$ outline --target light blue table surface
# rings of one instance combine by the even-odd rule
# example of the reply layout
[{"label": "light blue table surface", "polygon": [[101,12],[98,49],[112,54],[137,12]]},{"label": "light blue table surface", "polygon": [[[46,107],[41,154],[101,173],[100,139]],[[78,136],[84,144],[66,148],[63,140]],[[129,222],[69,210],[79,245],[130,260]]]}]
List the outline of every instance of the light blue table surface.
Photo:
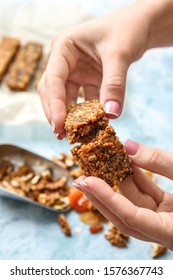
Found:
[{"label": "light blue table surface", "polygon": [[[69,259],[73,260],[80,259],[120,259],[151,259],[151,244],[130,238],[127,248],[120,249],[110,245],[104,237],[104,233],[93,235],[89,234],[88,225],[80,222],[78,213],[70,212],[67,216],[68,220],[71,225],[73,234],[71,238],[65,237],[57,223],[57,215],[49,212],[38,207],[4,198],[0,198],[0,259]],[[167,48],[148,51],[141,60],[132,65],[129,71],[127,83],[127,90],[124,110],[122,116],[117,120],[111,122],[122,142],[129,138],[146,144],[173,152],[173,108],[173,48]],[[70,147],[65,139],[60,142],[56,140],[48,124],[34,124],[11,126],[1,122],[0,127],[0,143],[12,143],[28,149],[48,158],[61,152],[65,152],[69,153]],[[86,8],[92,13],[96,15],[101,14],[117,6],[114,1],[87,1]],[[159,178],[159,185],[168,191],[173,192],[173,183],[167,179]],[[169,251],[159,259],[173,259],[173,253]],[[81,233],[75,232],[76,227],[80,227]],[[122,1],[125,3],[131,1]],[[107,225],[104,230],[107,231]]]}]

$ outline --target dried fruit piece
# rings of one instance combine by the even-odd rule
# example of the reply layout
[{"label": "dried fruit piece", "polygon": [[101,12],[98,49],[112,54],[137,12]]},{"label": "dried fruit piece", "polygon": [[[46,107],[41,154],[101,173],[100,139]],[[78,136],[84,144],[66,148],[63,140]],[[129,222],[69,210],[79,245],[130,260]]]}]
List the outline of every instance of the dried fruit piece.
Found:
[{"label": "dried fruit piece", "polygon": [[81,212],[85,211],[89,209],[88,206],[89,208],[89,202],[88,200],[82,192],[74,188],[71,188],[69,195],[69,199],[71,207],[75,210],[79,212]]},{"label": "dried fruit piece", "polygon": [[80,219],[81,221],[87,224],[90,224],[91,225],[99,223],[99,219],[98,215],[94,212],[90,210],[91,211],[86,211],[82,213],[81,212]]},{"label": "dried fruit piece", "polygon": [[102,231],[103,229],[103,225],[98,223],[91,225],[89,229],[91,234],[95,234]]}]

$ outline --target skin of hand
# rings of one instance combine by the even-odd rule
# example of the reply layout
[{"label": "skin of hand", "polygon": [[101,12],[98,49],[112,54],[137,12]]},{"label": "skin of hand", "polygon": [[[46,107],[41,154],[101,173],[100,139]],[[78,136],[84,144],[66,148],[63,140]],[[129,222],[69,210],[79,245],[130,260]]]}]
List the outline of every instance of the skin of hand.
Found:
[{"label": "skin of hand", "polygon": [[126,179],[119,187],[119,193],[116,192],[102,180],[98,178],[81,176],[73,182],[74,186],[85,193],[88,198],[105,217],[109,220],[123,233],[144,241],[154,242],[165,246],[173,251],[173,194],[170,194],[160,189],[144,172],[141,168],[166,177],[173,180],[173,174],[172,170],[173,162],[173,154],[168,153],[157,149],[151,148],[130,140],[126,140],[125,147],[133,162],[134,175]]},{"label": "skin of hand", "polygon": [[85,98],[86,100],[99,99],[106,113],[109,118],[116,118],[121,114],[123,106],[125,92],[127,71],[131,63],[139,59],[148,48],[156,47],[162,45],[169,45],[173,39],[166,33],[173,32],[173,19],[172,15],[173,9],[173,1],[169,0],[161,1],[147,0],[138,2],[121,10],[114,11],[107,15],[94,19],[62,32],[53,40],[51,54],[45,71],[38,85],[38,89],[46,116],[52,126],[54,133],[58,135],[58,139],[64,138],[64,123],[66,116],[66,106],[76,103],[79,88],[83,87]]}]

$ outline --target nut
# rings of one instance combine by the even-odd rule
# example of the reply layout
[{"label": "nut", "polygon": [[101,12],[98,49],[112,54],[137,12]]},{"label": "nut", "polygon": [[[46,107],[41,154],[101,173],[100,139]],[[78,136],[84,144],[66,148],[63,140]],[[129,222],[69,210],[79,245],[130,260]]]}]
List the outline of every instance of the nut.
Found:
[{"label": "nut", "polygon": [[70,236],[71,236],[71,231],[69,223],[68,223],[66,218],[64,214],[59,214],[58,217],[58,223],[61,227],[63,232],[64,232],[65,235]]}]

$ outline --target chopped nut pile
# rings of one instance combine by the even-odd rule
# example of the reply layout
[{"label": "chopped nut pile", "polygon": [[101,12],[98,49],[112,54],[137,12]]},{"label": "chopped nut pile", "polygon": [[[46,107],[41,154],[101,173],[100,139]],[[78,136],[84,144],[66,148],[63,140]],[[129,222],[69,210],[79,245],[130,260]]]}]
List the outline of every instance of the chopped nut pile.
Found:
[{"label": "chopped nut pile", "polygon": [[55,178],[52,174],[52,170],[47,169],[40,173],[38,173],[28,166],[24,164],[16,168],[11,162],[7,161],[2,161],[0,164],[0,185],[4,188],[10,191],[26,197],[41,204],[45,206],[52,207],[55,209],[62,210],[66,209],[70,207],[69,202],[68,196],[69,192],[69,188],[67,184],[67,177]]}]

